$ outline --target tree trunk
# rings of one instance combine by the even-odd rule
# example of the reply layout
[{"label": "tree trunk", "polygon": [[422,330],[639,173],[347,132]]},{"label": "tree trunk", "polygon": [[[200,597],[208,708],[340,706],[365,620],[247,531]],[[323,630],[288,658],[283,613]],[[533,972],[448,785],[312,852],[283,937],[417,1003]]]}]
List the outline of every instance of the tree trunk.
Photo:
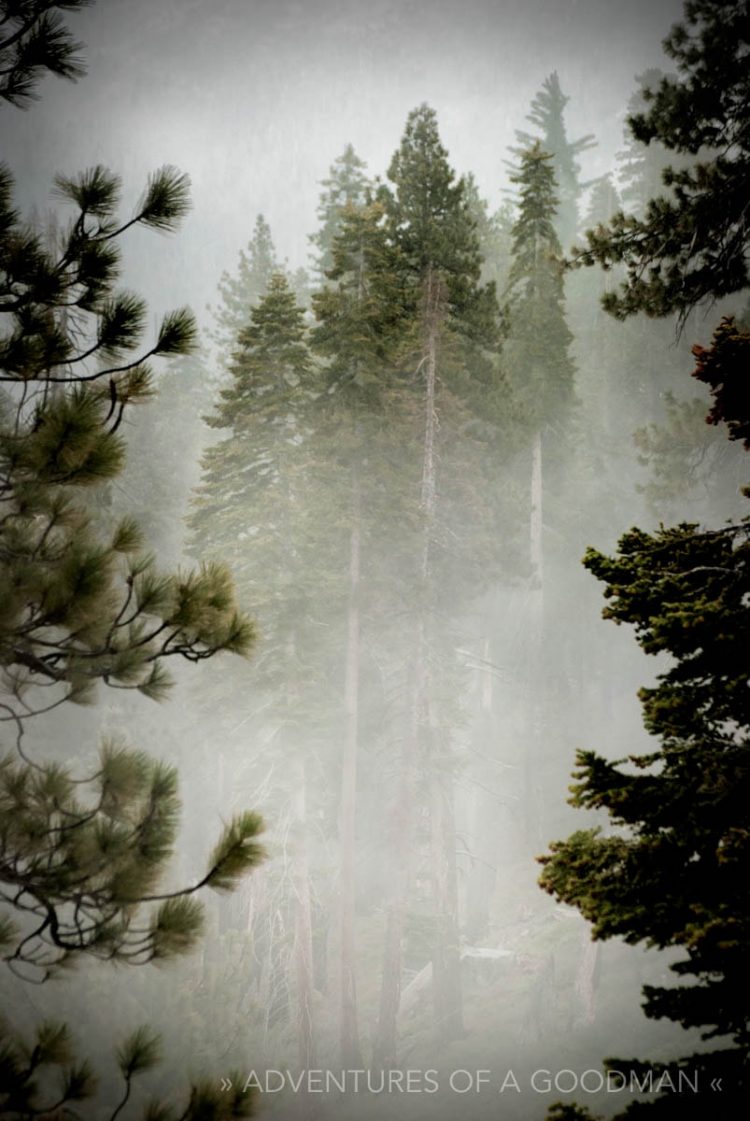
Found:
[{"label": "tree trunk", "polygon": [[[433,995],[437,1037],[442,1043],[463,1035],[460,959],[458,939],[455,837],[453,806],[452,775],[436,775],[436,751],[439,732],[434,710],[434,683],[430,678],[428,654],[423,626],[422,639],[417,648],[419,693],[414,697],[418,736],[421,731],[426,738],[424,754],[428,769],[427,781],[430,825],[430,861],[436,928],[433,950]],[[421,500],[424,519],[424,537],[421,575],[424,595],[429,601],[421,609],[430,608],[430,552],[437,500],[435,447],[438,419],[436,403],[438,351],[444,304],[444,283],[435,269],[429,269],[426,277],[424,309],[425,419]]]},{"label": "tree trunk", "polygon": [[530,559],[533,582],[529,597],[527,630],[528,638],[528,696],[527,707],[532,723],[525,763],[525,817],[527,846],[532,851],[544,846],[545,840],[543,831],[542,744],[544,737],[544,723],[543,702],[545,686],[543,659],[544,597],[543,518],[543,457],[542,434],[540,429],[534,435],[532,447],[530,535]]},{"label": "tree trunk", "polygon": [[294,857],[295,929],[295,971],[297,995],[299,1060],[301,1069],[313,1069],[317,1066],[316,1055],[314,1021],[314,997],[311,906],[308,841],[306,825],[306,780],[304,762],[299,762],[298,786],[294,801],[296,843]]},{"label": "tree trunk", "polygon": [[349,579],[349,598],[347,616],[347,641],[345,679],[346,732],[342,764],[340,841],[341,847],[340,890],[340,1019],[339,1023],[341,1064],[343,1069],[356,1069],[362,1067],[357,1011],[355,964],[355,900],[356,789],[359,722],[359,659],[360,625],[358,604],[360,569],[360,503],[358,482],[355,475],[354,483],[353,510],[354,519],[350,537]]}]

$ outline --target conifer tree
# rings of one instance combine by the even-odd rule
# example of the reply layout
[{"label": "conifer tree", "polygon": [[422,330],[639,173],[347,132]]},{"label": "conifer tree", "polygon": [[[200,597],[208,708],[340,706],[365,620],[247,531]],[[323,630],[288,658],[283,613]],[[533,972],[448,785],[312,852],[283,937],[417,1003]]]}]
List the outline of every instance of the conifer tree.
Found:
[{"label": "conifer tree", "polygon": [[[505,296],[506,331],[503,358],[514,400],[519,426],[527,436],[530,450],[529,527],[529,558],[533,584],[528,636],[532,673],[544,677],[551,691],[552,667],[545,664],[544,653],[549,643],[549,607],[544,594],[550,559],[549,528],[555,530],[558,538],[569,528],[561,508],[570,456],[564,434],[568,431],[572,414],[575,368],[569,352],[573,337],[566,323],[563,275],[559,259],[560,247],[554,224],[557,203],[552,157],[537,144],[522,154],[520,165],[512,179],[519,189],[518,214],[514,225],[510,274]],[[553,770],[548,754],[550,737],[543,706],[537,706],[536,728],[525,756],[525,791],[527,831],[531,842],[536,843],[544,819],[545,787]]]},{"label": "conifer tree", "polygon": [[[245,654],[253,644],[253,625],[237,610],[230,574],[219,564],[188,573],[158,573],[133,518],[104,526],[91,496],[121,471],[125,450],[120,427],[126,411],[149,397],[153,385],[149,358],[189,352],[196,336],[192,316],[184,309],[165,315],[153,344],[143,349],[146,306],[136,295],[115,289],[120,263],[119,240],[131,225],[169,231],[188,209],[187,178],[168,166],[152,176],[133,216],[118,217],[119,179],[100,166],[73,178],[57,177],[57,193],[74,207],[74,217],[53,246],[13,208],[11,173],[0,170],[0,385],[0,602],[0,721],[9,730],[12,748],[0,761],[0,954],[11,969],[40,982],[85,957],[134,963],[170,958],[191,948],[202,927],[201,906],[191,897],[205,885],[226,892],[259,860],[260,819],[247,811],[229,821],[200,881],[183,890],[159,890],[175,841],[178,807],[175,771],[114,740],[103,743],[95,772],[87,778],[66,763],[40,761],[28,741],[32,718],[67,703],[91,700],[99,682],[159,699],[169,685],[163,663],[171,656],[200,661],[223,649]],[[64,1112],[96,1091],[88,1064],[76,1063],[65,1025],[40,1024],[30,1047],[6,1021],[2,1024],[0,1112],[10,1120]],[[45,69],[69,78],[80,74],[76,45],[56,13],[82,3],[2,2],[2,99],[24,105]],[[119,1058],[125,1089],[111,1116],[123,1110],[135,1076],[154,1065],[157,1041],[141,1030],[123,1044]],[[191,1120],[210,1107],[216,1115],[248,1115],[252,1100],[221,1100],[215,1087],[194,1085],[183,1115]],[[56,1088],[45,1075],[52,1068],[60,1073]],[[164,1106],[155,1102],[150,1115],[164,1116]]]},{"label": "conifer tree", "polygon": [[509,331],[505,354],[510,367],[514,370],[513,383],[533,426],[537,431],[545,424],[556,423],[573,401],[574,368],[568,353],[572,337],[565,321],[563,274],[559,259],[561,250],[554,223],[557,199],[552,157],[537,144],[522,154],[519,168],[511,178],[519,187],[518,216],[513,227],[512,261],[508,286],[505,293]]},{"label": "conifer tree", "polygon": [[[657,87],[644,90],[648,110],[628,118],[633,137],[644,145],[656,141],[677,157],[662,175],[664,186],[672,191],[650,199],[644,216],[617,214],[607,228],[588,232],[588,248],[574,252],[573,262],[580,265],[602,264],[606,269],[622,262],[628,272],[618,291],[605,293],[602,305],[615,316],[623,319],[640,311],[657,318],[675,311],[684,319],[692,308],[707,298],[724,296],[748,287],[748,237],[745,217],[750,173],[750,153],[747,132],[748,81],[747,64],[749,10],[747,0],[728,7],[719,0],[687,0],[684,21],[676,25],[664,41],[664,51],[676,62],[677,78],[662,77]],[[690,160],[687,167],[675,167],[676,160]]]},{"label": "conifer tree", "polygon": [[23,108],[38,97],[36,85],[48,73],[74,81],[85,73],[80,53],[83,45],[73,39],[59,12],[81,10],[90,0],[3,0],[0,4],[0,99],[8,104]]},{"label": "conifer tree", "polygon": [[253,234],[246,248],[240,251],[237,270],[235,276],[223,271],[218,287],[222,302],[219,307],[213,310],[216,326],[210,336],[219,347],[224,363],[228,363],[239,334],[250,323],[250,313],[258,304],[268,290],[272,277],[282,269],[277,258],[270,227],[262,214],[257,214]]},{"label": "conifer tree", "polygon": [[[655,686],[640,691],[646,729],[660,741],[651,752],[609,762],[593,751],[579,752],[572,804],[607,811],[612,831],[582,830],[553,845],[543,860],[542,887],[577,908],[593,923],[593,936],[683,951],[671,968],[683,984],[645,987],[645,1014],[703,1030],[705,1040],[717,1040],[719,1047],[670,1061],[607,1060],[610,1067],[648,1077],[662,1093],[654,1101],[633,1103],[621,1116],[684,1117],[684,1101],[671,1091],[681,1072],[698,1073],[701,1098],[694,1103],[701,1114],[712,1110],[717,1089],[732,1108],[744,1108],[747,1091],[749,1005],[740,960],[749,933],[744,869],[748,835],[747,576],[748,518],[713,529],[686,522],[650,533],[635,528],[622,537],[614,557],[589,548],[585,566],[606,584],[606,617],[633,625],[643,651],[670,657]],[[674,200],[652,200],[642,221],[617,218],[609,230],[589,237],[592,259],[626,262],[630,275],[609,310],[622,317],[643,309],[649,315],[684,314],[704,296],[720,296],[743,285],[744,223],[738,219],[737,198],[747,177],[742,93],[747,83],[747,4],[729,8],[703,0],[686,3],[685,24],[676,26],[664,46],[678,62],[679,80],[663,79],[649,113],[632,122],[636,137],[658,136],[671,150],[696,154],[701,144],[735,138],[714,160],[664,178],[675,187]],[[730,438],[749,446],[750,422],[746,376],[750,337],[729,317],[716,330],[711,348],[694,346],[695,377],[708,385],[715,400],[707,422],[726,424]],[[566,1106],[570,1119],[589,1116],[587,1111]]]},{"label": "conifer tree", "polygon": [[[440,528],[447,488],[445,472],[438,478],[438,456],[449,444],[450,420],[457,421],[493,392],[492,367],[483,349],[496,343],[497,309],[493,286],[480,287],[481,261],[475,228],[464,194],[464,181],[456,180],[440,140],[435,112],[424,104],[409,115],[403,137],[387,171],[394,189],[381,189],[391,241],[398,251],[405,311],[412,324],[403,348],[401,364],[410,373],[421,416],[418,448],[421,466],[418,500],[421,526],[411,662],[410,711],[401,762],[400,789],[393,819],[408,832],[416,791],[417,760],[427,760],[430,779],[427,795],[431,837],[430,871],[436,931],[432,949],[435,1012],[438,1032],[445,1039],[462,1034],[461,993],[455,889],[455,856],[452,779],[448,770],[440,777],[429,763],[438,751],[450,757],[448,721],[437,712],[434,699],[440,692],[432,676],[441,662],[435,612],[436,575],[443,553]],[[401,864],[388,910],[379,1025],[376,1052],[379,1062],[393,1062],[395,1048],[395,1026],[400,994],[401,954],[409,870]],[[403,835],[396,844],[409,843]]]},{"label": "conifer tree", "polygon": [[[346,728],[342,754],[340,927],[339,1040],[342,1067],[351,1069],[361,1065],[355,974],[356,838],[357,772],[359,764],[362,617],[388,612],[383,581],[378,584],[377,606],[367,594],[373,571],[385,571],[393,562],[394,544],[389,536],[383,541],[384,497],[392,511],[399,508],[402,489],[397,471],[389,467],[398,457],[399,440],[412,434],[404,423],[395,373],[397,351],[406,320],[400,313],[398,255],[386,238],[382,205],[373,202],[358,208],[350,203],[343,208],[332,247],[329,283],[314,296],[313,304],[318,324],[311,335],[314,348],[327,362],[325,373],[327,388],[317,412],[317,444],[328,441],[337,468],[326,489],[332,502],[343,483],[342,508],[349,535],[344,696]],[[408,533],[406,518],[400,521],[402,550]]]},{"label": "conifer tree", "polygon": [[[703,1029],[705,1040],[716,1040],[719,1047],[668,1062],[608,1060],[610,1068],[652,1075],[653,1085],[668,1091],[682,1071],[698,1072],[700,1089],[709,1101],[718,1079],[726,1101],[741,1102],[747,1094],[748,1005],[743,956],[750,932],[750,910],[746,883],[750,709],[747,695],[750,612],[748,553],[749,518],[712,531],[687,523],[649,533],[634,528],[622,537],[613,558],[589,548],[584,564],[606,587],[605,619],[631,624],[645,653],[670,655],[671,665],[658,676],[656,685],[640,691],[646,729],[661,742],[651,751],[611,762],[592,751],[578,752],[572,805],[607,811],[613,829],[605,835],[597,828],[576,832],[543,858],[542,887],[578,909],[592,922],[593,938],[622,937],[628,942],[684,951],[671,968],[683,984],[644,988],[645,1015]],[[714,399],[710,422],[727,424],[730,438],[750,444],[750,413],[745,385],[750,338],[727,319],[716,332],[711,349],[696,347],[696,377],[710,386]],[[632,1106],[624,1116],[684,1117],[682,1097],[665,1092],[653,1102]]]},{"label": "conifer tree", "polygon": [[554,225],[560,243],[567,250],[577,238],[579,219],[578,206],[581,193],[587,184],[580,182],[580,168],[578,156],[596,145],[593,135],[588,134],[573,141],[568,140],[564,119],[564,110],[570,99],[562,93],[556,70],[545,79],[540,90],[532,101],[531,110],[527,118],[538,130],[534,135],[522,130],[515,131],[519,146],[511,150],[519,160],[523,153],[538,142],[542,150],[551,155],[554,177],[557,185],[558,201]]},{"label": "conifer tree", "polygon": [[[202,480],[194,498],[188,552],[205,560],[221,554],[231,562],[245,603],[253,612],[263,639],[263,654],[256,664],[252,683],[267,698],[266,735],[284,754],[283,772],[273,779],[274,816],[287,822],[294,839],[278,874],[291,879],[293,892],[286,891],[280,904],[293,931],[288,972],[296,999],[300,1063],[305,1069],[315,1065],[314,989],[308,828],[314,809],[309,800],[307,771],[322,738],[316,720],[326,688],[317,621],[327,606],[318,575],[328,542],[313,488],[316,472],[311,458],[312,409],[320,387],[307,347],[304,315],[282,273],[273,276],[267,293],[250,313],[250,324],[239,333],[230,372],[233,381],[222,390],[208,424],[227,435],[204,454]],[[253,782],[268,785],[268,772],[254,771]],[[247,674],[242,681],[230,683],[233,688],[248,691]]]},{"label": "conifer tree", "polygon": [[334,162],[329,171],[328,177],[321,182],[322,190],[317,211],[319,230],[309,238],[316,251],[314,263],[315,270],[322,280],[334,266],[333,246],[340,229],[342,217],[347,206],[360,206],[366,202],[370,183],[365,173],[366,163],[358,157],[352,145],[347,144],[342,154]]},{"label": "conifer tree", "polygon": [[508,200],[496,211],[490,214],[487,201],[481,197],[474,175],[470,173],[464,179],[466,201],[471,217],[474,222],[482,261],[481,280],[484,284],[493,283],[497,292],[503,292],[507,284],[511,253],[511,231],[513,222],[512,205]]}]

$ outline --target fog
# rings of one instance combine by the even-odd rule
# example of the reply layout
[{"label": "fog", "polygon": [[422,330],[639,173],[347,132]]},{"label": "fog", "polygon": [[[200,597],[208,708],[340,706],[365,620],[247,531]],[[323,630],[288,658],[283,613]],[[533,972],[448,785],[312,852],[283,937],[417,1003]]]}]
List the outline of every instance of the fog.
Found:
[{"label": "fog", "polygon": [[[88,76],[74,84],[45,79],[38,104],[3,116],[3,155],[15,174],[19,203],[43,225],[64,212],[51,192],[52,178],[101,163],[123,176],[124,211],[135,204],[150,171],[171,163],[190,176],[192,209],[180,232],[165,238],[136,229],[125,236],[123,284],[146,297],[152,326],[166,309],[189,304],[202,327],[202,350],[191,366],[164,366],[161,396],[125,421],[129,466],[108,492],[107,513],[135,513],[162,566],[226,559],[260,633],[249,661],[223,654],[204,665],[177,667],[174,691],[163,704],[100,687],[96,705],[38,718],[29,734],[39,755],[86,762],[102,734],[115,733],[178,766],[184,818],[169,887],[196,881],[223,821],[244,807],[263,814],[267,860],[230,896],[207,895],[208,929],[197,951],[163,967],[83,963],[42,987],[0,977],[3,1010],[23,1025],[47,1013],[64,1016],[101,1072],[106,1099],[114,1049],[122,1033],[146,1021],[163,1034],[165,1061],[134,1096],[179,1094],[188,1077],[225,1077],[258,1091],[258,1113],[271,1119],[416,1119],[534,1121],[557,1099],[576,1099],[607,1117],[624,1104],[625,1092],[607,1092],[595,1075],[607,1055],[673,1057],[702,1044],[668,1021],[644,1020],[640,988],[665,979],[670,956],[617,942],[594,943],[580,914],[539,890],[537,857],[574,830],[607,823],[566,803],[577,748],[617,758],[649,749],[636,691],[654,680],[661,664],[642,655],[630,630],[601,620],[604,588],[579,563],[587,545],[608,551],[631,525],[720,520],[739,511],[740,462],[709,432],[680,481],[659,475],[660,451],[636,446],[632,434],[669,421],[669,401],[695,397],[690,350],[736,302],[691,316],[681,334],[673,321],[615,321],[599,307],[606,280],[596,268],[567,274],[565,294],[576,402],[564,437],[538,466],[530,440],[486,437],[476,416],[453,415],[451,370],[438,371],[436,498],[426,497],[422,415],[389,399],[379,420],[363,411],[351,432],[335,425],[310,442],[305,429],[272,448],[260,423],[249,438],[258,462],[275,454],[286,499],[259,475],[238,505],[231,462],[204,457],[228,432],[205,424],[229,384],[233,349],[215,334],[221,274],[235,278],[260,214],[268,221],[278,263],[290,274],[305,268],[312,290],[320,185],[348,143],[381,182],[414,107],[432,106],[452,169],[474,176],[488,216],[517,203],[506,162],[542,82],[558,73],[569,140],[592,134],[597,143],[581,154],[580,230],[598,177],[621,176],[626,107],[644,70],[670,67],[658,44],[683,8],[676,0],[371,0],[101,0],[68,21],[84,44]],[[507,282],[509,244],[485,269]],[[435,518],[429,545],[417,509]],[[308,302],[303,326],[316,325]]]},{"label": "fog", "polygon": [[148,298],[155,312],[187,302],[199,315],[214,298],[218,275],[235,264],[239,250],[250,237],[255,214],[263,213],[273,229],[279,253],[295,267],[308,265],[307,235],[315,229],[318,184],[347,143],[352,143],[373,174],[383,174],[410,109],[425,101],[437,110],[444,142],[459,173],[473,171],[494,210],[508,181],[503,162],[541,81],[556,68],[569,101],[568,124],[572,137],[596,131],[598,146],[588,156],[585,171],[592,177],[608,171],[622,138],[622,121],[635,74],[662,62],[659,42],[682,8],[678,2],[492,2],[457,4],[445,0],[405,3],[300,3],[221,0],[211,3],[102,0],[76,17],[74,32],[86,45],[88,77],[76,85],[46,79],[39,102],[25,113],[4,116],[4,151],[27,198],[44,211],[52,177],[101,163],[124,175],[125,196],[135,201],[149,172],[168,162],[189,173],[193,187],[193,213],[168,251],[145,236],[127,256],[127,282]]}]

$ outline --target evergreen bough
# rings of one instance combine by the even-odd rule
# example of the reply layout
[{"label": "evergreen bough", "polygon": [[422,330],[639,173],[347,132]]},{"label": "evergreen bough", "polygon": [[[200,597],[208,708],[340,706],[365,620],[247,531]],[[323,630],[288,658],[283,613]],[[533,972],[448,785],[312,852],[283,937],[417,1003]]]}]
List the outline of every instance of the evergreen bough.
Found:
[{"label": "evergreen bough", "polygon": [[[192,895],[204,886],[228,891],[263,855],[256,839],[262,823],[255,813],[240,813],[226,826],[200,881],[181,891],[158,891],[174,842],[179,807],[175,771],[116,741],[103,744],[95,773],[83,779],[65,764],[36,762],[24,744],[29,719],[66,703],[91,701],[98,682],[161,699],[169,683],[163,664],[172,655],[198,662],[224,649],[245,655],[253,644],[253,625],[236,607],[232,581],[225,567],[211,563],[189,573],[158,573],[133,518],[106,527],[97,491],[122,470],[125,448],[119,432],[125,409],[146,400],[153,393],[150,358],[190,353],[196,341],[195,323],[186,308],[166,314],[151,345],[141,345],[147,307],[137,295],[117,289],[120,237],[134,224],[168,232],[189,209],[188,178],[170,166],[151,175],[134,215],[118,217],[120,180],[101,166],[56,181],[57,195],[74,206],[73,217],[54,246],[13,207],[11,174],[3,165],[0,170],[0,718],[14,746],[0,760],[0,957],[29,979],[42,981],[83,956],[131,962],[166,959],[191,948],[201,929],[203,911]],[[29,1044],[6,1022],[0,1033],[0,1117],[14,1121],[45,1115],[71,1116],[75,1104],[94,1095],[97,1083],[88,1064],[75,1061],[67,1026],[43,1022]],[[36,81],[47,71],[72,79],[82,74],[75,43],[57,12],[82,8],[86,0],[0,0],[0,99],[21,107],[34,97]],[[253,1097],[204,1083],[192,1085],[179,1111],[155,1101],[140,1115],[151,1120],[248,1117]],[[125,1041],[117,1055],[124,1091],[106,1116],[119,1116],[130,1099],[132,1081],[159,1061],[158,1039],[141,1028]]]}]

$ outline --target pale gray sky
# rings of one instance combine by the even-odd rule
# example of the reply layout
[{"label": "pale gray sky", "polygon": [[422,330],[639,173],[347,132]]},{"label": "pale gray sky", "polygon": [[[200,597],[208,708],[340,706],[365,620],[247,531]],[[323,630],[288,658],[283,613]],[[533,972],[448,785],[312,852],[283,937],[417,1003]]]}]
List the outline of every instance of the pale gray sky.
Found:
[{"label": "pale gray sky", "polygon": [[347,142],[352,142],[373,173],[383,173],[411,109],[425,100],[437,109],[442,137],[459,172],[473,170],[493,207],[501,201],[507,149],[544,77],[557,68],[568,105],[569,135],[595,132],[600,147],[586,154],[584,172],[595,176],[609,169],[622,140],[622,118],[635,73],[664,62],[659,42],[683,9],[677,0],[307,0],[101,0],[68,22],[87,46],[88,76],[76,85],[47,79],[40,102],[25,113],[3,110],[4,153],[17,175],[23,205],[47,206],[52,175],[102,162],[123,174],[127,200],[136,197],[149,170],[170,162],[191,174],[194,208],[181,233],[167,241],[138,231],[126,242],[126,282],[143,293],[157,310],[188,301],[203,320],[222,268],[234,268],[239,248],[247,242],[258,210],[268,217],[279,252],[294,265],[307,264],[307,234],[314,229],[318,183]]}]

